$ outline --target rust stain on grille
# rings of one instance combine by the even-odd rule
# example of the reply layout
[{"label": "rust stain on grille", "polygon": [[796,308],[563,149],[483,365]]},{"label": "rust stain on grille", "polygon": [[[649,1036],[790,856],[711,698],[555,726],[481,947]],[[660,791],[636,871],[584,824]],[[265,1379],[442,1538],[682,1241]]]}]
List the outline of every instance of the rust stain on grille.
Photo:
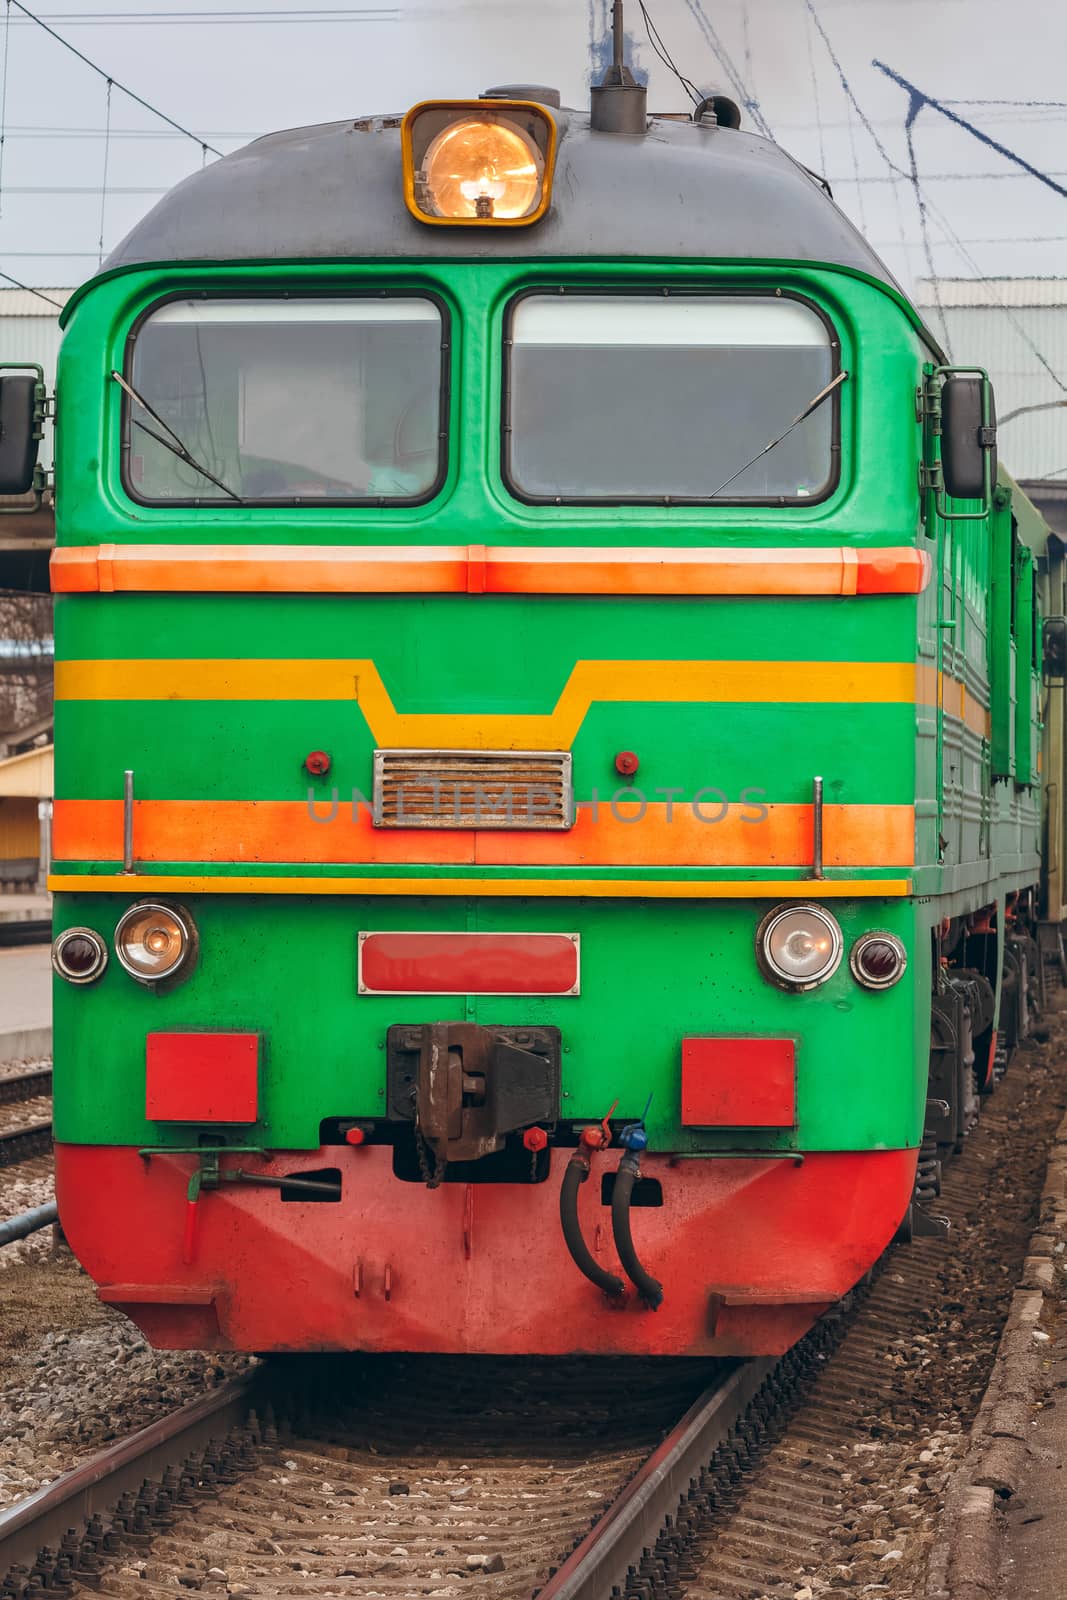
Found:
[{"label": "rust stain on grille", "polygon": [[373,811],[374,826],[385,828],[463,828],[562,831],[574,826],[574,807],[571,753],[559,751],[520,751],[379,749],[375,751]]}]

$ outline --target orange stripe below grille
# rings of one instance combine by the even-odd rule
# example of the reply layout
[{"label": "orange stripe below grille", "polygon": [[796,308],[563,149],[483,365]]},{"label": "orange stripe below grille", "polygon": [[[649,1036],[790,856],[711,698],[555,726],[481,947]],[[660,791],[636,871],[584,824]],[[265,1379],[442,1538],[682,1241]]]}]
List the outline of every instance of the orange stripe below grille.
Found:
[{"label": "orange stripe below grille", "polygon": [[[702,821],[688,804],[650,804],[642,818],[634,805],[580,807],[574,826],[567,833],[535,834],[520,831],[375,829],[368,808],[340,805],[330,821],[331,802],[320,803],[316,822],[303,802],[140,801],[134,808],[134,853],[138,862],[333,863],[520,866],[809,867],[813,858],[813,814],[811,805],[770,804],[761,820],[754,805],[731,805],[717,821],[722,806],[710,797],[701,803]],[[827,805],[824,816],[824,860],[827,867],[906,867],[914,864],[914,812],[912,806]],[[57,861],[116,861],[122,858],[122,801],[57,800],[54,809],[54,853]]]}]

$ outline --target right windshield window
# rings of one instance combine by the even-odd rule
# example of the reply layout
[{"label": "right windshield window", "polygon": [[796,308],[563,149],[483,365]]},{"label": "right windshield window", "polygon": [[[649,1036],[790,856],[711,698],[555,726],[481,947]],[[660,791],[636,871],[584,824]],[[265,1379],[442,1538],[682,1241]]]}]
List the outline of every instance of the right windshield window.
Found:
[{"label": "right windshield window", "polygon": [[777,296],[556,293],[524,295],[510,307],[504,461],[507,484],[520,498],[535,502],[801,502],[823,497],[835,484],[838,392],[832,393],[803,420],[789,427],[831,382],[836,369],[834,336],[822,316],[804,301]]}]

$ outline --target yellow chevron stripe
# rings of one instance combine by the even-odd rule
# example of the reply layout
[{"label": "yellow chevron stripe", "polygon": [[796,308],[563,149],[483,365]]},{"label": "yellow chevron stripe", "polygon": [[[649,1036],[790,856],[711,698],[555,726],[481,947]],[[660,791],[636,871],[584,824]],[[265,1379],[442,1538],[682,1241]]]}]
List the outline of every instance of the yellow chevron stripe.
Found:
[{"label": "yellow chevron stripe", "polygon": [[569,749],[593,703],[914,703],[916,670],[912,663],[872,663],[736,661],[578,661],[551,713],[398,713],[373,660],[327,660],[120,660],[60,662],[56,667],[56,700],[245,700],[355,701],[360,707],[378,746],[449,749]]},{"label": "yellow chevron stripe", "polygon": [[61,874],[51,874],[47,885],[51,892],[116,892],[130,896],[142,894],[230,894],[412,896],[475,896],[560,898],[627,898],[769,899],[883,898],[908,896],[913,889],[910,879],[830,880],[718,880],[714,881],[530,879],[243,877],[129,874],[87,875]]}]

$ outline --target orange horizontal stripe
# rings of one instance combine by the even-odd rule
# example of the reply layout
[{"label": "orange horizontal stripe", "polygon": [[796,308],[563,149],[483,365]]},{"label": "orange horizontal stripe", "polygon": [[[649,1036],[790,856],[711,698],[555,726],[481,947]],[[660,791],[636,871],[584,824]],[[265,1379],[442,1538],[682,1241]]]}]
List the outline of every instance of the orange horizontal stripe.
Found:
[{"label": "orange horizontal stripe", "polygon": [[910,547],[850,548],[683,549],[650,547],[574,548],[454,546],[405,546],[109,545],[56,548],[51,559],[52,592],[504,593],[509,594],[826,596],[918,593],[928,585],[931,569],[928,553]]},{"label": "orange horizontal stripe", "polygon": [[[425,829],[375,829],[367,808],[340,805],[333,820],[314,821],[305,802],[139,801],[134,808],[134,854],[138,861],[412,864],[508,866],[691,866],[808,867],[813,860],[813,817],[811,805],[770,804],[765,818],[755,821],[753,805],[731,805],[719,821],[721,806],[713,796],[703,799],[699,818],[688,803],[652,804],[638,821],[636,805],[581,807],[574,828],[557,834],[523,830]],[[828,805],[824,815],[824,860],[826,867],[907,867],[914,863],[914,815],[912,806]],[[53,846],[57,861],[110,861],[122,857],[122,801],[57,800],[54,807]],[[316,807],[323,819],[329,816],[329,803]]]}]

